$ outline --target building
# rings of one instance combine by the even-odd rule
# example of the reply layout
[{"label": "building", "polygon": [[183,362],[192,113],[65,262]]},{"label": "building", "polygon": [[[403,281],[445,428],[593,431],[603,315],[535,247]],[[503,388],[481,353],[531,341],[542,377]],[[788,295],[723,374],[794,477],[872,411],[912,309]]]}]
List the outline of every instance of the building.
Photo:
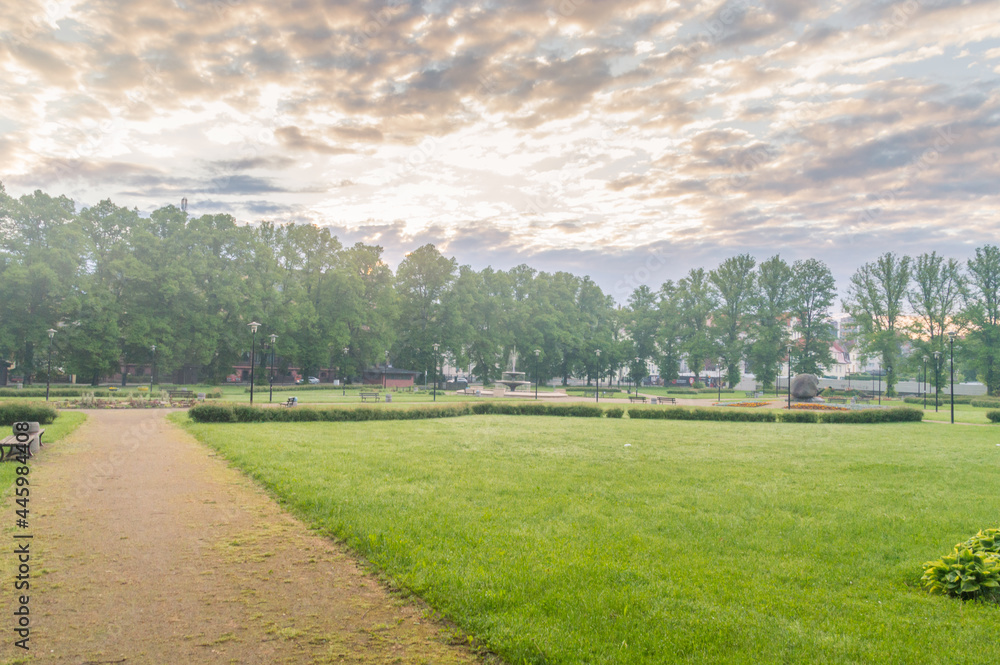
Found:
[{"label": "building", "polygon": [[405,388],[412,387],[419,372],[396,368],[386,364],[382,364],[368,369],[365,369],[362,374],[362,383],[368,385],[378,385],[387,388]]}]

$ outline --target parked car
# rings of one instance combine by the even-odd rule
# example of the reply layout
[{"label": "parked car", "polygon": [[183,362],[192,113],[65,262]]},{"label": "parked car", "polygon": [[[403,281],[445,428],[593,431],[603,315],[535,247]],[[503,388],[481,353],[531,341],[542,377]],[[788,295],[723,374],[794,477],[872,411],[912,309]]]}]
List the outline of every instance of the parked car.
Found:
[{"label": "parked car", "polygon": [[312,376],[307,377],[308,384],[319,384],[320,380],[316,377]]}]

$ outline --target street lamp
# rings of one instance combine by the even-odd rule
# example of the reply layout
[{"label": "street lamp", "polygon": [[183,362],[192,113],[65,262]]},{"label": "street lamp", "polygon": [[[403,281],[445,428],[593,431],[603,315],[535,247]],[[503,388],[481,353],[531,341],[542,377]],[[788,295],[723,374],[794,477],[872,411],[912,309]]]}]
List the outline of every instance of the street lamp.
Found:
[{"label": "street lamp", "polygon": [[155,357],[156,345],[154,344],[150,346],[151,350],[152,358],[151,364],[150,383],[150,396],[152,396],[154,382],[155,370]]},{"label": "street lamp", "polygon": [[601,350],[597,348],[595,351],[597,359],[597,364],[598,366],[596,374],[595,399],[595,402],[599,402],[600,374],[600,360]]},{"label": "street lamp", "polygon": [[928,355],[924,355],[922,359],[923,361],[923,382],[924,386],[923,395],[924,398],[923,403],[923,407],[926,411],[927,391],[927,381],[926,364],[929,359]]},{"label": "street lamp", "polygon": [[788,345],[787,348],[788,371],[787,388],[787,406],[790,411],[790,397],[791,375],[791,345]]},{"label": "street lamp", "polygon": [[252,347],[250,363],[251,365],[251,375],[250,380],[251,384],[250,389],[250,404],[253,405],[254,389],[254,379],[255,357],[255,334],[261,323],[256,322],[252,322],[248,325],[252,332]]},{"label": "street lamp", "polygon": [[633,379],[635,390],[635,395],[638,396],[638,373],[639,373],[638,369],[640,361],[640,357],[634,357],[635,362]]},{"label": "street lamp", "polygon": [[344,362],[341,371],[343,379],[342,392],[342,396],[346,396],[346,362],[349,351],[349,347],[344,347],[343,350],[344,358]]},{"label": "street lamp", "polygon": [[46,401],[49,401],[51,370],[51,363],[53,340],[56,330],[51,328],[47,330],[48,337],[50,341],[48,353],[48,365],[46,387]]},{"label": "street lamp", "polygon": [[278,336],[276,334],[272,333],[269,337],[271,344],[271,358],[269,384],[269,403],[272,401],[273,393],[274,365],[275,359],[275,343]]},{"label": "street lamp", "polygon": [[948,334],[950,342],[950,384],[951,406],[951,423],[954,424],[954,343],[956,332],[954,331],[949,331]]},{"label": "street lamp", "polygon": [[386,390],[387,380],[386,375],[388,364],[389,353],[387,349],[384,353],[384,359],[385,357],[383,368],[383,390]]},{"label": "street lamp", "polygon": [[717,370],[718,375],[717,378],[718,397],[718,401],[721,402],[721,375],[722,361],[720,360]]},{"label": "street lamp", "polygon": [[933,354],[935,358],[935,380],[936,384],[935,389],[935,411],[938,412],[939,408],[939,390],[940,376],[939,378],[940,370],[940,361],[941,351],[934,351]]},{"label": "street lamp", "polygon": [[[891,386],[890,378],[893,372],[893,367],[890,365],[886,367],[886,394]],[[886,398],[889,399],[888,393]]]},{"label": "street lamp", "polygon": [[541,352],[538,348],[533,351],[535,358],[535,399],[538,400],[538,385],[539,381],[538,370],[538,362],[539,356]]},{"label": "street lamp", "polygon": [[433,397],[432,401],[436,401],[437,372],[438,367],[437,366],[439,343],[435,343],[432,345],[434,352],[434,356],[433,360],[434,368],[434,376]]}]

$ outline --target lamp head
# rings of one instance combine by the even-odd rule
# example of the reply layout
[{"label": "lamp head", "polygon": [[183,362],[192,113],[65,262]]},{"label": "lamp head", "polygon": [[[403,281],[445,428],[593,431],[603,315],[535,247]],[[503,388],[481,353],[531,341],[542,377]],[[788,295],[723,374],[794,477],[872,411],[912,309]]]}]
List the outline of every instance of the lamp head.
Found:
[{"label": "lamp head", "polygon": [[343,350],[344,355],[346,355],[349,353],[349,349],[348,347],[344,347]]},{"label": "lamp head", "polygon": [[926,355],[924,355],[923,358],[923,362],[925,362],[926,363],[929,359],[930,358]]},{"label": "lamp head", "polygon": [[253,334],[254,332],[254,335],[261,324],[257,322],[252,322],[248,324]]},{"label": "lamp head", "polygon": [[274,344],[278,336],[275,334],[273,333],[269,335],[269,339],[270,339],[272,345]]},{"label": "lamp head", "polygon": [[534,352],[533,352],[537,359],[541,352],[539,349],[535,349]]},{"label": "lamp head", "polygon": [[951,330],[947,332],[949,339],[953,342],[956,336],[957,336],[957,332],[953,330]]},{"label": "lamp head", "polygon": [[600,357],[601,353],[601,351],[600,349],[596,349],[595,352],[597,357]]},{"label": "lamp head", "polygon": [[154,344],[152,345],[151,346],[151,350],[154,354],[157,346]]},{"label": "lamp head", "polygon": [[57,331],[51,328],[47,330],[47,334],[50,340],[53,338]]},{"label": "lamp head", "polygon": [[439,349],[440,345],[439,343],[435,343],[432,345],[435,352],[437,352]]},{"label": "lamp head", "polygon": [[934,351],[933,354],[935,357],[935,359],[939,359],[941,354],[941,352],[939,351]]}]

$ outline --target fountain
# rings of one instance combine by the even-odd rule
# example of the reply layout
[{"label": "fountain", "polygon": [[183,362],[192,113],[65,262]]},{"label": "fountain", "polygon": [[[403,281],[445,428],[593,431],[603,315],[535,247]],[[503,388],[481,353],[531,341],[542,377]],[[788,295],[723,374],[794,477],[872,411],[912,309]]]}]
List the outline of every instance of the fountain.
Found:
[{"label": "fountain", "polygon": [[523,386],[526,393],[532,382],[524,380],[525,373],[516,371],[517,352],[516,347],[511,351],[510,358],[510,362],[511,370],[502,372],[502,378],[495,383],[505,386],[507,391],[515,392]]}]

